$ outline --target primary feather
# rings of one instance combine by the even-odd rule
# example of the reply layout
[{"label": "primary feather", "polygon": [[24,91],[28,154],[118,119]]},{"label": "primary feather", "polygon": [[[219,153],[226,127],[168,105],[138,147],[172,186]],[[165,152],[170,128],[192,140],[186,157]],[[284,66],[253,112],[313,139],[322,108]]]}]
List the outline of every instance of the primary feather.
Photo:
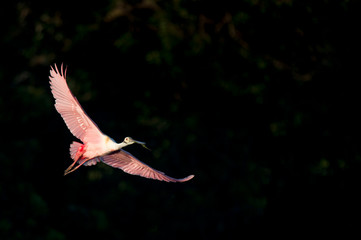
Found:
[{"label": "primary feather", "polygon": [[140,161],[128,152],[121,149],[117,151],[107,155],[101,157],[101,160],[108,165],[113,167],[122,169],[125,172],[134,175],[138,175],[143,177],[162,181],[171,182],[184,182],[192,179],[195,175],[191,175],[187,177],[182,179],[178,179],[170,177],[166,175],[162,172],[154,169]]},{"label": "primary feather", "polygon": [[83,142],[88,142],[97,143],[102,140],[103,135],[97,126],[87,115],[77,100],[73,95],[69,89],[65,78],[66,74],[66,69],[63,73],[63,65],[61,65],[61,71],[59,72],[57,67],[55,64],[55,69],[51,66],[50,74],[49,78],[52,92],[55,99],[55,105],[56,109],[62,117],[72,134]]}]

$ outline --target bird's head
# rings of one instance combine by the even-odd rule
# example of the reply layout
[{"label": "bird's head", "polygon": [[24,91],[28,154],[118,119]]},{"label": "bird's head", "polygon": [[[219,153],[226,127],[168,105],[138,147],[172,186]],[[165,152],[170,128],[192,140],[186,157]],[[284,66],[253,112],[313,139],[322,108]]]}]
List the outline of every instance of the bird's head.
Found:
[{"label": "bird's head", "polygon": [[137,141],[130,137],[126,137],[123,142],[124,145],[125,143],[125,146],[132,145],[130,144],[136,143],[141,145],[145,148],[149,150],[150,150],[150,149],[146,147],[145,142]]}]

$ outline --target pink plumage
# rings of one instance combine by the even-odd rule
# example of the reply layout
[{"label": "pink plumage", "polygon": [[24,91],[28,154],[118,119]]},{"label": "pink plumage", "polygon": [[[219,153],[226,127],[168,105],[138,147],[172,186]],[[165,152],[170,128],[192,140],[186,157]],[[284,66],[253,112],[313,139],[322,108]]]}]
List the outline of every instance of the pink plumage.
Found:
[{"label": "pink plumage", "polygon": [[159,171],[154,169],[143,163],[137,159],[132,155],[128,152],[121,149],[105,156],[101,157],[103,162],[113,167],[122,169],[125,172],[133,175],[137,175],[148,178],[169,182],[184,182],[192,179],[195,175],[191,175],[185,178],[181,179],[177,179],[170,177]]},{"label": "pink plumage", "polygon": [[61,72],[59,72],[57,67],[55,64],[55,71],[52,66],[50,72],[50,78],[49,76],[52,92],[52,93],[56,101],[55,106],[57,110],[60,114],[64,120],[67,126],[73,135],[79,139],[84,142],[91,142],[98,143],[101,139],[103,134],[102,133],[97,126],[86,114],[77,100],[73,95],[68,87],[65,77],[66,77],[66,69],[63,74],[63,65],[61,65]]},{"label": "pink plumage", "polygon": [[[80,104],[70,90],[65,79],[67,73],[63,71],[63,64],[60,72],[55,64],[55,69],[51,67],[49,79],[52,93],[55,99],[55,107],[64,120],[71,133],[84,143],[74,142],[70,145],[70,155],[74,162],[65,171],[65,175],[75,170],[82,165],[89,166],[94,165],[101,161],[113,167],[121,169],[127,173],[144,177],[169,182],[184,182],[193,179],[194,174],[182,179],[172,178],[159,171],[154,169],[143,163],[127,152],[121,149],[126,146],[135,143],[145,146],[145,143],[134,140],[127,136],[122,143],[117,143],[106,135],[101,132],[97,126],[88,116],[82,108]],[[74,167],[77,162],[78,166]]]}]

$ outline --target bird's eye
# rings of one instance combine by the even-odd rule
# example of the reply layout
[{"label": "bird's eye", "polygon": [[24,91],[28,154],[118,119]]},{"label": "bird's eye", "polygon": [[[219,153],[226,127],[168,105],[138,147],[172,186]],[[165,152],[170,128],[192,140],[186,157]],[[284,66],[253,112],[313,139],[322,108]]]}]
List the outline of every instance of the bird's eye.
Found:
[{"label": "bird's eye", "polygon": [[125,142],[129,142],[129,138],[127,136],[124,140]]}]

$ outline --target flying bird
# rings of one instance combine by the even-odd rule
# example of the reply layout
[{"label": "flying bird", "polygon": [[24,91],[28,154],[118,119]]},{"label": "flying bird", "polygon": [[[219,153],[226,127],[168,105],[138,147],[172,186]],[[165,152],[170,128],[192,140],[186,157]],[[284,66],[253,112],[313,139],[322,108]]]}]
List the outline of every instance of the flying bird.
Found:
[{"label": "flying bird", "polygon": [[116,143],[113,139],[102,133],[98,127],[85,112],[76,98],[72,93],[69,88],[66,81],[66,68],[63,72],[63,63],[61,66],[60,73],[55,63],[55,69],[51,66],[49,79],[50,83],[51,91],[55,99],[55,107],[64,120],[71,133],[83,143],[74,141],[70,146],[70,156],[74,162],[65,170],[64,176],[70,173],[82,166],[91,166],[101,162],[113,167],[121,169],[125,172],[134,175],[138,175],[147,178],[169,182],[184,182],[192,179],[195,175],[190,175],[187,177],[180,179],[173,178],[166,175],[162,172],[154,169],[140,161],[128,152],[121,149],[135,143],[139,144],[146,148],[145,143],[140,141],[136,141],[130,137],[125,137],[124,141],[120,143]]}]

